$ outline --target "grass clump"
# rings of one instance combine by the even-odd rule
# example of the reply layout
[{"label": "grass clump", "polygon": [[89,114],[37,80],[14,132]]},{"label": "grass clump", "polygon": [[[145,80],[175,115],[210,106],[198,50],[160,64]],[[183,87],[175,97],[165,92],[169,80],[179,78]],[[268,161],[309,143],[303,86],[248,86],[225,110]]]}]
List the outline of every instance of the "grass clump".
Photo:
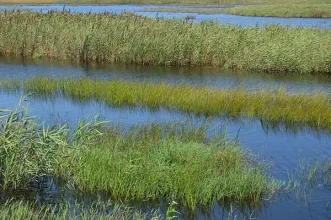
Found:
[{"label": "grass clump", "polygon": [[281,27],[275,25],[262,28],[244,28],[219,24],[210,22],[205,22],[198,24],[192,24],[183,21],[173,20],[154,19],[133,16],[96,14],[72,14],[65,12],[52,12],[44,14],[35,12],[8,12],[0,14],[0,55],[5,56],[28,57],[36,58],[45,57],[63,60],[69,60],[84,63],[121,63],[147,65],[176,66],[205,66],[224,67],[229,69],[268,72],[317,73],[331,73],[331,31],[314,29]]},{"label": "grass clump", "polygon": [[216,201],[236,201],[251,204],[259,204],[260,200],[274,194],[278,185],[267,177],[263,167],[251,161],[249,155],[236,143],[228,142],[223,139],[216,139],[212,141],[186,138],[185,131],[173,133],[174,129],[156,126],[142,126],[134,129],[127,133],[111,132],[105,135],[101,141],[92,148],[75,152],[69,169],[74,183],[83,190],[92,192],[97,191],[105,193],[116,199],[140,201],[147,200],[157,201],[161,198],[171,201],[176,200],[193,211],[199,206],[210,206]]},{"label": "grass clump", "polygon": [[223,11],[225,13],[237,15],[249,16],[270,17],[284,17],[295,18],[293,17],[300,18],[331,18],[331,4],[279,4],[277,5],[249,5],[249,6],[233,8]]},{"label": "grass clump", "polygon": [[[299,124],[317,129],[331,130],[331,118],[330,97],[326,94],[317,92],[313,93],[305,93],[291,94],[281,89],[274,91],[268,90],[264,90],[252,92],[241,87],[230,89],[219,89],[203,88],[187,85],[179,85],[177,86],[165,84],[140,83],[117,81],[94,81],[86,79],[52,79],[43,77],[26,79],[22,84],[25,92],[42,95],[53,95],[62,94],[67,97],[83,100],[95,99],[112,105],[123,106],[127,105],[132,106],[138,106],[142,105],[153,109],[163,107],[200,115],[213,116],[243,117],[258,118],[264,121],[276,123],[284,123],[290,125],[294,125]],[[20,82],[17,80],[1,80],[0,87],[8,91],[17,91],[20,87]]]},{"label": "grass clump", "polygon": [[[168,124],[164,125],[156,124],[149,126],[136,127],[124,134],[119,127],[105,127],[102,122],[95,121],[79,123],[77,129],[73,131],[66,127],[55,126],[51,129],[46,129],[34,122],[33,118],[18,117],[19,113],[15,111],[6,115],[0,130],[1,144],[1,171],[1,192],[5,194],[9,191],[22,189],[33,190],[32,182],[37,182],[44,176],[56,181],[60,180],[68,185],[73,184],[75,189],[83,193],[106,194],[110,198],[124,201],[149,201],[153,200],[172,201],[177,201],[191,210],[195,210],[198,205],[205,206],[212,205],[217,201],[224,201],[245,203],[256,205],[260,203],[263,198],[272,196],[279,187],[279,183],[268,177],[264,166],[251,159],[251,155],[236,143],[226,141],[224,137],[208,137],[206,130],[202,127],[195,128],[188,124]],[[5,215],[24,216],[34,218],[35,214],[34,209],[27,213],[26,205],[20,212],[21,203],[15,212],[1,212]],[[43,216],[41,211],[37,216]]]}]

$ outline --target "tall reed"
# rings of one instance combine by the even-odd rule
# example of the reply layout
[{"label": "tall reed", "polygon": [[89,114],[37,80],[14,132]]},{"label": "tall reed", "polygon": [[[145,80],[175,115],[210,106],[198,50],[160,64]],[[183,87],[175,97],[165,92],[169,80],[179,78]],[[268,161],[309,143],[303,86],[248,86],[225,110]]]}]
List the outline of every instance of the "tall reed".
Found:
[{"label": "tall reed", "polygon": [[231,69],[267,72],[321,73],[330,73],[331,49],[331,31],[307,28],[292,28],[273,25],[262,28],[254,27],[247,28],[224,25],[210,22],[203,22],[199,24],[192,24],[184,21],[157,19],[124,15],[92,14],[72,14],[65,12],[34,13],[30,12],[8,12],[0,14],[0,55],[5,56],[30,57],[45,57],[64,60],[70,60],[85,63],[131,63],[145,65],[180,66],[206,66],[223,67]]}]

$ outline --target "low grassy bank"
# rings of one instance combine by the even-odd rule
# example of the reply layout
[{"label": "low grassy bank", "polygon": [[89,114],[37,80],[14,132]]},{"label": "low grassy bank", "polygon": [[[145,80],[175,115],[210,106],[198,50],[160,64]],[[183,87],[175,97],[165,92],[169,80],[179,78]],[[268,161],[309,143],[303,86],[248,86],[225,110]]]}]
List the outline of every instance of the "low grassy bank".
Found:
[{"label": "low grassy bank", "polygon": [[[136,106],[143,105],[153,108],[163,107],[180,110],[186,112],[211,116],[250,117],[272,122],[281,122],[291,124],[300,124],[319,129],[331,130],[331,117],[330,98],[327,94],[320,93],[304,94],[306,93],[293,94],[287,93],[283,90],[273,91],[263,90],[254,92],[250,92],[243,88],[225,89],[219,89],[199,88],[192,86],[174,86],[166,84],[140,83],[136,83],[117,81],[93,81],[86,79],[77,80],[69,79],[32,78],[24,81],[23,85],[25,92],[35,94],[44,94],[48,95],[63,94],[70,97],[83,100],[93,99],[104,101],[109,104],[121,106],[126,105]],[[14,80],[1,80],[0,85],[3,89],[15,90],[20,88],[20,81]]]},{"label": "low grassy bank", "polygon": [[0,55],[5,56],[28,57],[45,57],[62,60],[69,60],[84,63],[130,63],[144,65],[183,66],[205,66],[224,67],[229,69],[268,72],[291,72],[300,74],[309,73],[331,73],[331,31],[305,28],[291,28],[276,26],[270,26],[263,28],[242,28],[207,22],[199,24],[191,24],[183,21],[156,19],[132,16],[80,14],[74,14],[59,12],[54,12],[45,14],[28,12],[8,12],[0,14]]},{"label": "low grassy bank", "polygon": [[223,11],[226,13],[236,15],[250,16],[269,17],[287,17],[292,18],[290,17],[301,18],[331,18],[331,4],[279,4],[277,5],[253,5],[242,7],[233,8]]},{"label": "low grassy bank", "polygon": [[191,13],[208,14],[219,14],[224,13],[225,9],[215,9],[203,8],[205,9],[197,8],[153,8],[151,9],[146,9],[141,11],[146,12],[164,12],[181,13]]}]

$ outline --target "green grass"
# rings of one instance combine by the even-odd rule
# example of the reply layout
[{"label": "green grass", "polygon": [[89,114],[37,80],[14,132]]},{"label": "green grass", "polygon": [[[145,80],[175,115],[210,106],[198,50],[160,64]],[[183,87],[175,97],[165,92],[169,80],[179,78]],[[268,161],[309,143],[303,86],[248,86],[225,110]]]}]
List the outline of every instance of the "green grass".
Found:
[{"label": "green grass", "polygon": [[[140,220],[147,219],[147,217],[151,219],[161,219],[160,215],[156,212],[152,212],[145,214],[141,213],[123,205],[117,205],[110,202],[104,201],[93,202],[93,203],[88,205],[77,202],[76,201],[72,203],[66,202],[61,204],[53,205],[43,205],[41,206],[34,203],[29,202],[23,201],[9,201],[4,204],[0,205],[0,219],[17,219],[40,220],[66,220],[68,219],[73,220],[77,219],[84,220],[96,219],[101,220],[131,219]],[[113,207],[112,211],[109,210]]]},{"label": "green grass", "polygon": [[304,4],[300,5],[296,4],[285,4],[283,5],[259,5],[249,6],[234,8],[229,9],[224,11],[224,13],[247,16],[273,17],[286,17],[309,18],[331,18],[331,4]]},{"label": "green grass", "polygon": [[327,0],[269,0],[0,0],[0,4],[49,4],[53,3],[60,4],[82,4],[99,5],[122,4],[182,4],[186,5],[195,4],[203,5],[210,4],[240,4],[244,5],[249,4],[273,4],[294,3],[298,4],[307,3],[312,3],[316,4],[323,3],[331,3]]},{"label": "green grass", "polygon": [[128,133],[123,134],[114,129],[107,133],[99,143],[91,148],[74,152],[70,159],[69,171],[63,173],[71,173],[72,181],[84,191],[98,191],[109,195],[116,200],[131,201],[156,201],[163,197],[168,201],[176,201],[193,211],[198,207],[212,207],[215,201],[236,201],[243,204],[255,205],[260,203],[262,199],[274,194],[279,185],[275,181],[268,178],[260,165],[251,162],[249,154],[238,145],[220,138],[209,141],[206,139],[202,140],[187,138],[187,134],[176,131],[176,127],[163,127],[153,125],[135,128]]},{"label": "green grass", "polygon": [[146,65],[175,66],[204,66],[223,67],[228,69],[267,72],[289,72],[301,74],[314,73],[331,73],[331,31],[305,28],[293,28],[274,26],[270,26],[263,28],[243,28],[207,22],[200,24],[191,24],[183,21],[154,19],[132,16],[73,14],[57,12],[45,14],[28,12],[7,12],[0,15],[0,56],[29,57],[36,58],[43,57],[61,60],[69,60],[82,63],[120,63]]},{"label": "green grass", "polygon": [[[86,79],[60,79],[38,78],[31,78],[23,82],[24,92],[36,95],[55,95],[60,93],[72,98],[83,100],[93,99],[105,102],[112,105],[123,106],[127,105],[132,106],[138,106],[142,105],[152,108],[158,108],[163,107],[200,115],[215,116],[243,117],[258,118],[265,121],[272,122],[285,123],[291,125],[299,124],[319,129],[331,130],[331,119],[330,96],[317,92],[309,94],[305,93],[291,94],[282,89],[274,91],[264,90],[253,92],[241,87],[230,89],[221,89],[201,88],[188,85],[175,86],[166,84],[138,83],[118,81],[94,81]],[[1,80],[0,85],[4,90],[15,90],[20,88],[20,84],[18,80]]]},{"label": "green grass", "polygon": [[[272,196],[281,184],[268,177],[265,166],[257,161],[255,157],[243,149],[236,143],[227,141],[224,136],[207,136],[207,130],[203,127],[195,127],[189,124],[155,124],[135,127],[128,131],[123,133],[119,127],[109,127],[98,121],[80,122],[76,130],[72,130],[65,126],[53,126],[51,130],[37,124],[32,118],[25,117],[23,112],[14,111],[4,115],[0,132],[1,166],[0,174],[2,182],[1,187],[2,194],[22,189],[33,190],[32,181],[36,181],[45,176],[65,183],[77,192],[108,195],[112,199],[122,201],[176,201],[193,211],[199,206],[212,206],[217,201],[238,202],[250,205],[256,205],[261,203],[263,198]],[[21,212],[14,213],[21,215],[26,214],[26,208]],[[33,218],[34,213],[28,213]]]}]

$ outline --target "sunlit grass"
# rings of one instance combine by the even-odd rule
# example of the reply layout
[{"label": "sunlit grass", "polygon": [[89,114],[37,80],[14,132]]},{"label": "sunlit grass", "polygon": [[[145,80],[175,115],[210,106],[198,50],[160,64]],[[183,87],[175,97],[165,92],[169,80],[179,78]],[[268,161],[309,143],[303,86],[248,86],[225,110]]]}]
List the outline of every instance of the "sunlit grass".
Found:
[{"label": "sunlit grass", "polygon": [[242,7],[232,8],[223,12],[230,14],[248,16],[274,17],[286,17],[309,18],[331,18],[331,4],[285,4],[279,5],[254,5]]},{"label": "sunlit grass", "polygon": [[[331,130],[331,118],[330,97],[326,94],[320,92],[310,93],[301,93],[295,94],[286,92],[286,90],[282,89],[272,91],[267,89],[253,92],[241,87],[229,89],[215,89],[185,85],[177,85],[129,82],[119,81],[95,81],[87,79],[61,79],[39,78],[31,78],[26,80],[22,83],[25,92],[37,95],[55,95],[62,94],[65,96],[82,100],[87,100],[92,99],[102,101],[112,105],[123,106],[138,106],[142,105],[152,108],[158,108],[162,107],[175,110],[180,110],[185,112],[199,115],[258,118],[265,121],[292,124],[299,124],[309,126],[318,129],[322,129]],[[20,80],[2,80],[0,83],[1,88],[5,90],[14,91],[21,89]]]},{"label": "sunlit grass", "polygon": [[28,12],[9,12],[0,14],[0,55],[5,56],[26,57],[37,58],[42,57],[63,60],[69,60],[82,63],[119,63],[162,66],[203,66],[224,67],[229,69],[268,72],[291,72],[300,74],[307,73],[330,73],[331,47],[331,31],[305,28],[294,28],[282,27],[273,25],[262,28],[243,28],[208,22],[204,22],[200,24],[193,24],[184,21],[155,19],[125,15],[124,16],[114,15],[76,14],[54,12],[45,14]]},{"label": "sunlit grass", "polygon": [[222,138],[198,140],[197,138],[187,138],[185,129],[179,132],[176,127],[161,127],[157,125],[145,126],[136,128],[127,133],[122,134],[116,130],[112,130],[104,136],[102,141],[90,148],[73,152],[73,156],[69,157],[70,165],[67,172],[71,174],[73,183],[85,191],[98,191],[108,194],[114,199],[144,201],[142,200],[154,201],[164,197],[168,201],[176,200],[189,209],[194,210],[199,206],[206,207],[212,206],[215,201],[236,201],[253,205],[260,204],[263,198],[270,198],[279,188],[280,184],[266,176],[263,166],[250,161],[250,156],[237,143],[229,142]]}]

